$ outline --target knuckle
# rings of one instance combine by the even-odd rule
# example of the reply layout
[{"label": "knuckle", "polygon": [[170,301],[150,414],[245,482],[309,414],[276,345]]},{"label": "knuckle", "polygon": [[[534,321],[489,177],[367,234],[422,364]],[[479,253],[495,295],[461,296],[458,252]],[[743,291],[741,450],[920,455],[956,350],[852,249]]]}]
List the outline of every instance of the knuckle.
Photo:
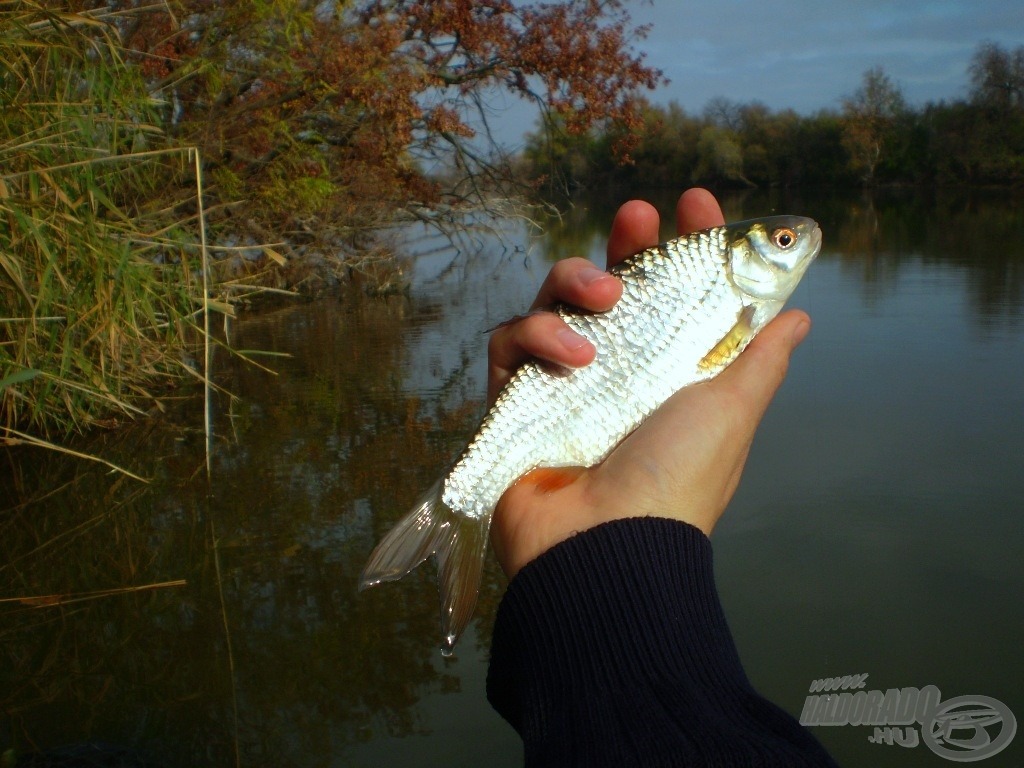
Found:
[{"label": "knuckle", "polygon": [[557,288],[565,286],[571,283],[576,273],[590,263],[579,257],[571,257],[559,261],[552,267],[545,282],[551,287]]},{"label": "knuckle", "polygon": [[503,349],[505,341],[504,337],[507,333],[505,329],[498,329],[492,332],[488,340],[487,348],[489,357],[494,357]]},{"label": "knuckle", "polygon": [[488,341],[488,354],[490,359],[504,365],[510,361],[536,352],[540,342],[565,322],[552,312],[536,311],[524,316],[515,318],[502,324],[492,332]]}]

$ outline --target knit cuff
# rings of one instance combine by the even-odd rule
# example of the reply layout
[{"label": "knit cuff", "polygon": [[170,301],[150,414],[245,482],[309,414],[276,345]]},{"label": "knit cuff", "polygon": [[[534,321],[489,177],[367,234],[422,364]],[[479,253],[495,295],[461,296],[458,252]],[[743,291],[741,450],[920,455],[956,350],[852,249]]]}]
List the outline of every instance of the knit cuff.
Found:
[{"label": "knit cuff", "polygon": [[518,730],[524,718],[545,708],[567,705],[595,687],[633,687],[646,684],[686,686],[689,690],[747,683],[715,590],[710,540],[697,528],[675,520],[648,517],[612,521],[565,540],[523,568],[511,583],[498,611],[487,692],[494,705]]},{"label": "knit cuff", "polygon": [[710,542],[698,529],[679,521],[657,518],[632,518],[604,524],[568,539],[523,568],[510,585],[498,611],[487,685],[490,702],[523,736],[527,766],[700,766],[835,766],[823,748],[795,719],[755,693],[745,676],[715,590]]}]

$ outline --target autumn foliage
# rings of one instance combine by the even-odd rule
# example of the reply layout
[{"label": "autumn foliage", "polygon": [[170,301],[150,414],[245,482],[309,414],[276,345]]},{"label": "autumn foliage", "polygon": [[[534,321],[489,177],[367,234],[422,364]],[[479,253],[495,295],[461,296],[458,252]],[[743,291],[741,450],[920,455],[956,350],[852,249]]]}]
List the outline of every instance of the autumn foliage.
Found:
[{"label": "autumn foliage", "polygon": [[362,268],[379,228],[411,215],[443,226],[508,194],[512,164],[490,137],[496,99],[529,98],[573,132],[584,133],[597,123],[620,126],[623,151],[638,122],[637,94],[661,78],[631,47],[644,31],[632,29],[620,0],[580,0],[553,4],[443,0],[105,0],[16,0],[0,4],[0,364],[0,446],[38,441],[145,412],[168,387],[195,375],[191,340],[202,337],[210,350],[209,313],[227,312],[258,283],[294,283],[326,265],[336,274]]},{"label": "autumn foliage", "polygon": [[121,30],[127,47],[163,104],[166,129],[182,142],[200,147],[213,195],[252,238],[283,240],[293,245],[338,243],[338,238],[355,238],[404,211],[425,218],[467,203],[476,203],[511,178],[506,160],[490,138],[493,99],[498,92],[532,100],[578,134],[600,122],[622,125],[626,137],[639,121],[637,90],[654,87],[661,77],[630,46],[644,32],[633,28],[620,0],[528,4],[497,0],[381,0],[329,3],[295,0],[274,2],[181,0],[128,16]]}]

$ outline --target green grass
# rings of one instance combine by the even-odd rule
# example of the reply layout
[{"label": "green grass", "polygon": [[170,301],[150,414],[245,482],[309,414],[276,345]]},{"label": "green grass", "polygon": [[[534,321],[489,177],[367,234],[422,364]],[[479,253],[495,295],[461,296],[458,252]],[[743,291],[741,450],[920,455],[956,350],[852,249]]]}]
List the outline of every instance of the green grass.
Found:
[{"label": "green grass", "polygon": [[0,383],[0,444],[24,443],[26,434],[37,441],[60,441],[91,426],[113,424],[159,407],[159,396],[191,374],[202,379],[205,368],[189,365],[189,348],[208,339],[204,313],[211,308],[230,309],[224,302],[209,302],[198,161],[190,149],[176,147],[156,128],[159,105],[151,99],[136,68],[128,65],[114,25],[101,11],[79,14],[50,12],[33,3],[5,3],[0,10]]}]

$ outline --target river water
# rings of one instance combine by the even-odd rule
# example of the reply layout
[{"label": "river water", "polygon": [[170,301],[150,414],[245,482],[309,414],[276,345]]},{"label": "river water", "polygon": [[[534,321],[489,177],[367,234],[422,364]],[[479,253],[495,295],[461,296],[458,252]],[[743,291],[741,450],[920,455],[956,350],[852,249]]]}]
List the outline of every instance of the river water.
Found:
[{"label": "river water", "polygon": [[[282,305],[246,316],[227,330],[235,347],[289,355],[257,358],[267,371],[218,353],[211,474],[206,480],[202,404],[189,389],[165,416],[118,432],[95,435],[83,446],[149,479],[147,485],[49,452],[0,453],[0,750],[130,748],[164,766],[516,766],[523,758],[517,735],[487,706],[483,690],[491,625],[505,582],[490,562],[475,622],[450,661],[439,656],[434,576],[426,566],[404,581],[358,594],[355,580],[374,543],[436,477],[473,430],[481,413],[487,328],[526,308],[554,258],[581,253],[603,263],[603,232],[622,197],[581,204],[543,237],[507,222],[501,238],[476,232],[453,245],[418,230],[407,237],[407,258],[393,277],[408,290],[372,295],[355,287],[331,298]],[[714,537],[718,586],[748,674],[762,693],[799,717],[814,679],[867,673],[866,690],[938,687],[943,698],[991,696],[1006,717],[987,732],[995,738],[1013,714],[1024,719],[1024,523],[1024,205],[998,196],[750,196],[724,198],[730,221],[779,211],[814,216],[825,231],[824,250],[790,303],[811,312],[814,324],[759,432],[742,485]],[[844,765],[934,766],[946,763],[926,746],[887,744],[867,725],[818,725],[813,730]],[[986,764],[1024,765],[1024,735]]]}]

